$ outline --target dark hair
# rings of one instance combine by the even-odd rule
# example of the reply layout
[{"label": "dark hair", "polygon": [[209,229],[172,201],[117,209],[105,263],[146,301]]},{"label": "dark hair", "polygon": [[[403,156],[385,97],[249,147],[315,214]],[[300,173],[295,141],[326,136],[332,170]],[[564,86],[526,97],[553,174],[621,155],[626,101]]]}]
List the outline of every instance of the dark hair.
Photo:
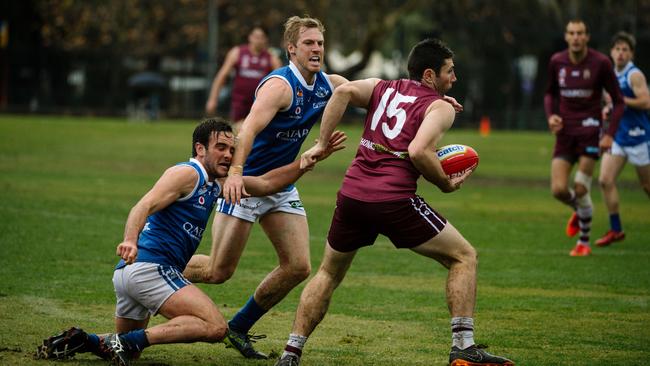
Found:
[{"label": "dark hair", "polygon": [[425,70],[428,69],[432,69],[438,76],[442,67],[447,59],[453,58],[454,54],[441,40],[429,38],[421,41],[411,49],[408,59],[408,73],[410,79],[419,81],[422,77]]},{"label": "dark hair", "polygon": [[207,118],[201,121],[199,125],[195,129],[193,133],[192,150],[192,157],[196,157],[197,154],[195,146],[197,142],[201,144],[207,148],[209,143],[210,137],[213,133],[217,132],[217,137],[220,132],[233,134],[233,130],[232,125],[226,120],[222,118],[218,117],[214,117],[210,118]]},{"label": "dark hair", "polygon": [[572,18],[567,22],[565,26],[565,30],[568,25],[572,23],[577,24],[583,24],[585,28],[585,32],[586,34],[590,34],[589,32],[589,28],[587,24],[583,19],[579,18]]},{"label": "dark hair", "polygon": [[612,39],[611,44],[612,49],[616,44],[620,42],[624,42],[627,43],[631,51],[635,51],[636,42],[635,38],[632,34],[622,31],[620,31],[615,34]]}]

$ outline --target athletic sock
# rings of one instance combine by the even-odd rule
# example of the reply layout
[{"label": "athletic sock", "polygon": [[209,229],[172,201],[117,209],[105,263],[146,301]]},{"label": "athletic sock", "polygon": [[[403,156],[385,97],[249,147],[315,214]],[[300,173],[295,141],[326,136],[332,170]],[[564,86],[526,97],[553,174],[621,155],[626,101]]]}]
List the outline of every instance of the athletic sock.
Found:
[{"label": "athletic sock", "polygon": [[620,217],[618,213],[614,213],[609,215],[610,226],[612,231],[618,232],[622,232],[622,224],[620,220]]},{"label": "athletic sock", "polygon": [[452,347],[454,346],[460,349],[465,349],[475,344],[473,334],[474,325],[473,324],[473,318],[469,317],[454,317],[451,319],[452,341]]},{"label": "athletic sock", "polygon": [[300,358],[305,344],[307,340],[307,337],[292,333],[291,333],[288,341],[283,352],[282,357],[289,355],[294,355]]},{"label": "athletic sock", "polygon": [[247,334],[252,327],[267,311],[263,309],[258,305],[254,299],[254,296],[251,296],[247,302],[238,312],[228,323],[229,329],[237,333],[243,334]]},{"label": "athletic sock", "polygon": [[592,217],[593,209],[591,205],[587,206],[579,206],[577,209],[577,215],[579,219],[580,235],[578,242],[584,245],[589,246],[590,233]]},{"label": "athletic sock", "polygon": [[144,329],[139,329],[124,333],[119,335],[120,339],[124,344],[127,350],[137,352],[141,352],[142,350],[150,345],[148,340]]},{"label": "athletic sock", "polygon": [[98,335],[91,333],[86,334],[88,335],[87,341],[84,350],[83,348],[83,352],[91,352],[95,353],[95,352],[99,351],[100,345],[100,338]]}]

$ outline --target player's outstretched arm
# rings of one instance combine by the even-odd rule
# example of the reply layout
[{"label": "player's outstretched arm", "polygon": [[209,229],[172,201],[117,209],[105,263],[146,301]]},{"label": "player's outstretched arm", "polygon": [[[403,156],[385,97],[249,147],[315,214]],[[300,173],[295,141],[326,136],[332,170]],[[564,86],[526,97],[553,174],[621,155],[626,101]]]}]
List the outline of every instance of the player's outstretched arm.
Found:
[{"label": "player's outstretched arm", "polygon": [[[300,160],[296,160],[292,163],[275,169],[268,172],[261,176],[247,176],[243,177],[246,189],[254,196],[263,196],[272,194],[280,191],[290,184],[294,183],[307,171],[313,169],[313,163],[309,168],[305,169],[300,168]],[[331,136],[328,144],[323,152],[318,156],[317,160],[321,161],[327,158],[333,153],[345,148],[344,142],[347,140],[347,136],[341,131],[334,131]]]},{"label": "player's outstretched arm", "polygon": [[245,188],[242,174],[243,170],[243,165],[251,151],[254,140],[258,133],[264,129],[271,121],[279,110],[283,110],[291,105],[293,96],[291,88],[285,81],[279,78],[273,77],[263,83],[259,88],[256,95],[256,99],[253,104],[249,113],[243,123],[240,131],[236,139],[236,149],[231,164],[228,176],[223,185],[223,196],[227,203],[240,203],[241,198],[249,195]]},{"label": "player's outstretched arm", "polygon": [[234,47],[227,54],[223,64],[217,73],[213,81],[208,99],[206,102],[205,111],[208,116],[212,116],[216,114],[219,96],[222,89],[226,82],[228,77],[235,66],[239,55],[239,47]]},{"label": "player's outstretched arm", "polygon": [[435,152],[436,145],[443,135],[452,125],[455,117],[455,110],[451,104],[442,100],[436,100],[429,107],[422,123],[415,137],[409,145],[408,150],[410,160],[422,175],[426,179],[436,185],[442,192],[451,192],[459,188],[461,184],[468,174],[452,180],[444,172]]},{"label": "player's outstretched arm", "polygon": [[349,82],[344,83],[336,88],[331,98],[328,102],[323,113],[318,141],[316,145],[301,155],[301,168],[305,169],[314,164],[318,161],[318,157],[324,150],[334,130],[340,121],[346,109],[349,104],[359,107],[367,108],[374,88],[380,79],[373,78]]},{"label": "player's outstretched arm", "polygon": [[117,245],[116,254],[119,256],[128,264],[133,263],[137,256],[137,244],[138,238],[144,226],[148,216],[168,206],[176,200],[192,192],[198,178],[198,173],[192,168],[188,166],[175,166],[166,170],[149,192],[146,193],[130,211],[125,225],[124,240]]}]

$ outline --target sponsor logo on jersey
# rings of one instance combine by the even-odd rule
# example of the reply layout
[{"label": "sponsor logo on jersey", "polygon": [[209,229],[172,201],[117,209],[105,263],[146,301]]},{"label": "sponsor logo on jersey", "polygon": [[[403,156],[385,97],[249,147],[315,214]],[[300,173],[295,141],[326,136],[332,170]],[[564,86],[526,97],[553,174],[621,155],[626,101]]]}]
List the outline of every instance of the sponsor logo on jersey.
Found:
[{"label": "sponsor logo on jersey", "polygon": [[248,78],[260,79],[264,77],[265,75],[266,74],[262,71],[253,69],[241,69],[239,74],[241,77]]},{"label": "sponsor logo on jersey", "polygon": [[558,75],[558,82],[561,88],[566,86],[565,82],[566,78],[566,69],[563,67],[559,70]]},{"label": "sponsor logo on jersey", "polygon": [[568,98],[587,98],[592,96],[593,90],[591,89],[564,89],[560,91],[561,96]]},{"label": "sponsor logo on jersey", "polygon": [[329,93],[329,91],[325,88],[321,86],[319,86],[316,90],[315,95],[320,98],[326,98]]},{"label": "sponsor logo on jersey", "polygon": [[600,121],[596,119],[590,117],[582,121],[582,126],[585,127],[599,127],[600,125]]},{"label": "sponsor logo on jersey", "polygon": [[402,159],[406,159],[409,157],[408,152],[401,152],[392,150],[385,146],[371,141],[361,137],[360,145],[369,149],[377,152],[390,154],[398,158]]},{"label": "sponsor logo on jersey", "polygon": [[283,131],[278,132],[276,135],[276,139],[287,141],[295,142],[300,140],[307,136],[309,133],[309,129],[303,128],[305,129],[294,129]]},{"label": "sponsor logo on jersey", "polygon": [[646,136],[644,135],[646,134],[645,130],[638,126],[633,129],[631,129],[628,131],[628,135],[632,137]]},{"label": "sponsor logo on jersey", "polygon": [[204,205],[205,203],[205,198],[202,196],[200,196],[198,200],[198,201],[200,205]]},{"label": "sponsor logo on jersey", "polygon": [[320,102],[316,102],[312,104],[313,109],[319,109],[324,107],[327,103],[327,101],[318,101]]},{"label": "sponsor logo on jersey", "polygon": [[205,229],[198,226],[196,226],[189,222],[185,222],[182,227],[185,232],[191,237],[195,240],[200,241],[204,232]]}]

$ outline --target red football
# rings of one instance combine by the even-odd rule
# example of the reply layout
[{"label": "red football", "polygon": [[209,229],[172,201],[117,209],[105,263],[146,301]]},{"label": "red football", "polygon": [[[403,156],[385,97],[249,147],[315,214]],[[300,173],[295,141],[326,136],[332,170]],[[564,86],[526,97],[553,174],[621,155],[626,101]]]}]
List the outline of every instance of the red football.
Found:
[{"label": "red football", "polygon": [[451,144],[439,148],[436,151],[437,156],[441,163],[444,172],[450,177],[460,176],[467,171],[473,171],[477,166],[479,161],[479,157],[476,151],[471,147],[459,144]]}]

